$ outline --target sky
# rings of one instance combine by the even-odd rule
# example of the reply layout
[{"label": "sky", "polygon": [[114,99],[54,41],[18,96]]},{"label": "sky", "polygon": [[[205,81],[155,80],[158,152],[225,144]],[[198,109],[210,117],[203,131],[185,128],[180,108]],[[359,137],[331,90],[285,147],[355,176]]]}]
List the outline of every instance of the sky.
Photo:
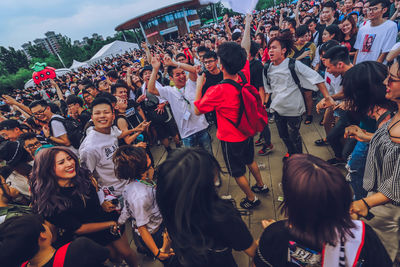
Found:
[{"label": "sky", "polygon": [[91,37],[93,33],[97,33],[105,37],[114,35],[116,26],[134,17],[152,10],[158,9],[165,6],[179,2],[182,0],[0,0],[0,46],[8,47],[10,46],[20,50],[23,43],[39,38],[45,38],[44,33],[48,31],[53,31],[57,34],[60,33],[69,37],[72,41],[79,40],[86,36]]}]

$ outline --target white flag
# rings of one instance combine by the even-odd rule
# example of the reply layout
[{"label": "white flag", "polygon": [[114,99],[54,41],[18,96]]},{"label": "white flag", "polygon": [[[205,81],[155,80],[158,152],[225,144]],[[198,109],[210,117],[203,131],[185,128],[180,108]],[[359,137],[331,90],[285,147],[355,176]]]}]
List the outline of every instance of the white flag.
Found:
[{"label": "white flag", "polygon": [[[258,2],[258,0],[226,0],[223,2],[228,2],[232,10],[239,13],[246,14],[252,14]],[[217,3],[220,1],[218,0],[200,0],[200,4],[204,5],[206,4],[213,3]]]}]

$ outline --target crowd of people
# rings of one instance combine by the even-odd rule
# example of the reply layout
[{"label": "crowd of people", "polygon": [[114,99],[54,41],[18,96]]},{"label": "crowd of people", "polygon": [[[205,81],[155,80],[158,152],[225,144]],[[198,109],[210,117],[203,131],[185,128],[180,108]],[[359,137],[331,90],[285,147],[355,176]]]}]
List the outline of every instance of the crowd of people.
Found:
[{"label": "crowd of people", "polygon": [[[400,184],[398,178],[400,147],[400,42],[396,43],[399,29],[400,1],[374,0],[317,1],[299,0],[294,4],[282,4],[253,14],[229,16],[225,15],[222,22],[165,42],[141,43],[142,48],[42,83],[34,88],[17,89],[1,98],[0,106],[0,266],[139,266],[137,252],[158,260],[165,266],[237,266],[231,250],[242,251],[252,258],[254,266],[389,266],[399,262]],[[269,190],[263,179],[254,155],[267,155],[273,151],[270,126],[274,122],[280,137],[288,150],[283,159],[282,187],[283,191],[282,213],[286,219],[281,221],[262,220],[263,235],[253,237],[237,209],[254,209],[261,204],[258,194],[268,194]],[[326,161],[304,152],[300,128],[313,123],[315,112],[324,113],[320,122],[327,136],[314,142],[316,146],[330,146],[336,156]],[[219,195],[217,189],[221,184],[221,163],[214,157],[213,145],[220,141],[227,174],[234,179],[244,195],[239,205]],[[161,144],[169,156],[157,166],[150,148]],[[128,235],[131,231],[137,250],[131,249]],[[245,176],[248,168],[255,180],[253,186]]]}]

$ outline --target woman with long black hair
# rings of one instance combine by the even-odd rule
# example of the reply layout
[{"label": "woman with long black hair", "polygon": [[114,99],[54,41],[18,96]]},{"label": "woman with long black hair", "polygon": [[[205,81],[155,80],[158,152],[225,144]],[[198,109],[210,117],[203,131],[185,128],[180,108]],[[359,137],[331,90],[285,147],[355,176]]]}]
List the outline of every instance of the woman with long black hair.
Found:
[{"label": "woman with long black hair", "polygon": [[68,148],[60,147],[52,147],[40,151],[36,156],[30,180],[32,195],[32,207],[35,212],[41,215],[58,229],[57,244],[62,245],[67,243],[79,236],[84,236],[89,238],[103,246],[109,245],[114,250],[121,254],[129,266],[137,266],[136,254],[130,248],[125,233],[122,237],[117,224],[118,214],[116,211],[106,212],[101,207],[97,193],[96,183],[92,181],[89,171],[79,166],[78,158]]},{"label": "woman with long black hair", "polygon": [[232,249],[243,251],[253,258],[256,245],[250,233],[238,212],[230,201],[221,199],[215,189],[214,182],[220,174],[221,170],[217,160],[205,150],[187,148],[175,151],[157,168],[157,186],[156,199],[162,216],[172,242],[172,247],[176,255],[173,266],[189,266],[193,267],[218,266],[230,267],[237,266],[232,255]]}]

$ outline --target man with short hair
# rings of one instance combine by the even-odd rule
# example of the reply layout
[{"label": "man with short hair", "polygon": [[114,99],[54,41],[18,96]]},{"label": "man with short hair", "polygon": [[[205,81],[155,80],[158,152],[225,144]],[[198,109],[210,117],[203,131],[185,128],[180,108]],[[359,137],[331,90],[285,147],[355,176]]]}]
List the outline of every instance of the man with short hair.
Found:
[{"label": "man with short hair", "polygon": [[83,108],[83,101],[80,97],[73,95],[67,96],[66,103],[68,107],[68,114],[75,119],[80,122],[82,126],[85,126],[88,121],[90,120],[91,116],[90,112],[89,112]]},{"label": "man with short hair", "polygon": [[93,83],[90,83],[86,85],[85,89],[95,98],[99,92],[96,87],[95,87]]},{"label": "man with short hair", "polygon": [[338,25],[339,24],[335,17],[336,10],[337,8],[335,3],[331,1],[328,1],[322,5],[322,10],[320,16],[320,23],[317,24],[317,29],[319,33],[318,45],[322,44],[322,38],[323,32],[327,26],[334,24]]},{"label": "man with short hair", "polygon": [[[208,124],[204,116],[196,116],[194,110],[194,104],[196,85],[196,70],[194,66],[178,62],[179,63],[173,62],[169,56],[164,56],[164,62],[168,67],[168,72],[175,85],[174,87],[168,86],[164,86],[156,87],[155,84],[158,71],[160,67],[160,61],[159,57],[152,57],[152,63],[153,69],[148,86],[148,90],[151,94],[163,97],[165,99],[169,102],[181,136],[184,147],[194,147],[199,146],[203,148],[211,154],[212,154],[211,138],[207,130]],[[187,81],[185,70],[189,72],[189,78]]]},{"label": "man with short hair", "polygon": [[30,109],[35,118],[42,124],[42,129],[45,137],[49,140],[59,145],[68,147],[71,151],[78,155],[78,150],[73,147],[68,137],[66,129],[64,125],[59,119],[65,119],[61,116],[53,113],[50,108],[49,104],[44,100],[39,100],[32,102],[29,106]]},{"label": "man with short hair", "polygon": [[6,140],[12,141],[16,141],[19,137],[19,136],[25,132],[21,127],[20,123],[17,120],[9,119],[0,122],[0,136],[1,136]]},{"label": "man with short hair", "polygon": [[31,156],[34,160],[36,150],[42,147],[42,144],[38,139],[36,134],[32,132],[28,132],[20,135],[20,136],[18,139],[21,143],[25,149]]},{"label": "man with short hair", "polygon": [[383,63],[388,53],[396,42],[397,34],[397,24],[390,20],[385,20],[383,17],[387,10],[387,4],[386,0],[369,0],[370,5],[368,13],[369,21],[364,26],[359,29],[354,47],[357,51],[354,60],[354,64],[369,60]]},{"label": "man with short hair", "polygon": [[[238,117],[240,105],[239,92],[237,88],[230,84],[226,83],[216,85],[209,88],[203,97],[202,94],[202,89],[204,82],[204,74],[198,78],[197,85],[195,108],[195,113],[200,116],[204,113],[210,112],[215,110],[218,122],[217,137],[221,142],[225,162],[229,172],[246,196],[240,203],[241,208],[250,209],[254,208],[261,203],[254,193],[267,193],[269,190],[262,180],[260,171],[257,164],[254,159],[254,147],[253,138],[246,135],[236,128],[232,122],[238,121]],[[250,30],[251,16],[247,14],[244,36],[242,42],[242,47],[234,42],[226,42],[218,46],[218,56],[221,70],[223,73],[223,78],[232,80],[242,84],[250,81],[250,74],[249,63],[247,59],[247,54],[250,50]],[[256,184],[250,188],[249,182],[245,176],[246,170],[246,165],[256,179]],[[242,73],[247,81],[243,81],[238,72]]]}]

